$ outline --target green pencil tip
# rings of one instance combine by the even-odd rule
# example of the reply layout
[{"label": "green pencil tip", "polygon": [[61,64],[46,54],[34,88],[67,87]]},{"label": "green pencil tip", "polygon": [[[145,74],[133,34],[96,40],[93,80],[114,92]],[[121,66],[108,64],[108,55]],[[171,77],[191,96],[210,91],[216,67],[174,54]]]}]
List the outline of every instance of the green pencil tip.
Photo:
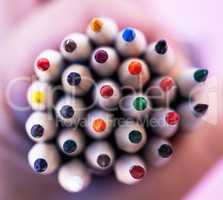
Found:
[{"label": "green pencil tip", "polygon": [[206,69],[199,69],[194,73],[194,77],[195,81],[200,82],[204,82],[207,78],[208,74],[208,70]]},{"label": "green pencil tip", "polygon": [[137,97],[134,101],[133,103],[134,107],[137,111],[141,111],[145,109],[146,109],[147,105],[147,102],[145,98],[143,97]]},{"label": "green pencil tip", "polygon": [[142,139],[142,135],[141,132],[138,131],[138,130],[134,130],[129,133],[129,138],[130,142],[136,144],[140,143]]}]

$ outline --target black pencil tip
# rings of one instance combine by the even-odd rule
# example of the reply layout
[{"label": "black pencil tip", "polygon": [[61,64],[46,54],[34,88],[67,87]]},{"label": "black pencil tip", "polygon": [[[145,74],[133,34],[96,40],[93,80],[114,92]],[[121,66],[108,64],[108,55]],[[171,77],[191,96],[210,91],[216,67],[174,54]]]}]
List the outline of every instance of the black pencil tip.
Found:
[{"label": "black pencil tip", "polygon": [[164,158],[168,158],[171,154],[172,156],[173,151],[170,145],[166,144],[162,144],[164,145],[161,145],[158,151],[159,151],[159,155]]},{"label": "black pencil tip", "polygon": [[98,156],[97,161],[98,165],[102,168],[105,168],[109,166],[111,162],[111,158],[109,156],[105,154],[102,154]]},{"label": "black pencil tip", "polygon": [[196,113],[204,115],[207,111],[209,106],[206,104],[198,104],[194,106],[194,111],[196,111]]},{"label": "black pencil tip", "polygon": [[77,48],[77,44],[75,43],[76,42],[71,39],[68,39],[64,41],[64,48],[66,52],[71,53]]},{"label": "black pencil tip", "polygon": [[160,42],[159,40],[155,46],[155,51],[159,54],[165,54],[167,52],[168,48],[167,44],[165,40],[160,40]]}]

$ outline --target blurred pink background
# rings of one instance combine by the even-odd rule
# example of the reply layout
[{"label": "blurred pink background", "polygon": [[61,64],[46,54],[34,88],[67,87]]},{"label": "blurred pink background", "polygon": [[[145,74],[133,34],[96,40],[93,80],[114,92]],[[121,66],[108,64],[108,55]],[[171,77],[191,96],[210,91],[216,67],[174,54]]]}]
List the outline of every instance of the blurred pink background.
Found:
[{"label": "blurred pink background", "polygon": [[[222,9],[223,5],[223,1],[219,0],[189,0],[185,1],[173,0],[166,1],[160,0],[137,0],[138,4],[144,9],[150,11],[152,5],[157,8],[158,13],[156,16],[156,20],[160,21],[165,24],[171,31],[173,37],[180,41],[182,41],[194,51],[188,53],[193,57],[196,54],[193,61],[198,65],[211,68],[214,71],[223,64],[222,54],[223,50],[223,41],[222,37],[223,33],[223,28],[222,24],[223,14]],[[15,29],[18,21],[22,20],[27,17],[32,10],[44,5],[41,5],[48,2],[47,1],[41,0],[42,1],[32,0],[0,0],[0,37],[3,41],[8,33]],[[192,190],[186,195],[184,199],[189,200],[196,200],[200,199],[205,200],[221,199],[223,195],[222,187],[223,183],[223,161],[219,161]],[[135,0],[128,0],[133,1]]]}]

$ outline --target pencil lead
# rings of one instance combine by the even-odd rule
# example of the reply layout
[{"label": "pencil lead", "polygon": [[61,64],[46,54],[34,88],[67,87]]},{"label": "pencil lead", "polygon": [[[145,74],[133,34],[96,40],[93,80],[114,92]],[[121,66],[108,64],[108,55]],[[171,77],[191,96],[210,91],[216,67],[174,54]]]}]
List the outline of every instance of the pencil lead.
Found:
[{"label": "pencil lead", "polygon": [[174,83],[173,79],[169,77],[167,77],[163,79],[160,81],[160,86],[163,91],[166,92],[168,91],[173,87]]},{"label": "pencil lead", "polygon": [[98,50],[95,54],[95,60],[99,63],[105,63],[107,61],[108,57],[108,53],[104,50],[100,49],[102,50]]},{"label": "pencil lead", "polygon": [[207,111],[209,106],[206,104],[198,104],[194,106],[194,110],[198,113],[204,115]]},{"label": "pencil lead", "polygon": [[32,126],[31,131],[31,135],[36,138],[38,138],[42,137],[44,132],[44,128],[39,124],[34,124],[36,125]]},{"label": "pencil lead", "polygon": [[155,51],[159,54],[165,54],[167,52],[168,48],[167,44],[165,40],[160,40],[160,42],[159,40],[155,46]]},{"label": "pencil lead", "polygon": [[36,91],[32,93],[31,98],[33,103],[35,103],[40,104],[44,102],[45,98],[45,94],[41,91]]},{"label": "pencil lead", "polygon": [[76,145],[75,141],[71,140],[68,140],[64,142],[63,146],[63,150],[67,153],[73,153],[77,148],[77,143]]},{"label": "pencil lead", "polygon": [[97,132],[103,132],[106,128],[106,122],[102,119],[99,118],[97,119],[93,122],[93,129]]},{"label": "pencil lead", "polygon": [[67,81],[70,85],[75,86],[79,85],[81,82],[81,78],[80,74],[75,72],[71,72],[67,77]]},{"label": "pencil lead", "polygon": [[144,177],[145,173],[145,169],[142,167],[138,165],[136,165],[132,167],[129,171],[132,177],[136,179],[140,179]]},{"label": "pencil lead", "polygon": [[93,18],[91,22],[90,21],[90,25],[91,29],[95,32],[100,32],[103,25],[103,23],[100,19],[96,18]]},{"label": "pencil lead", "polygon": [[135,31],[131,28],[126,28],[123,33],[122,36],[125,41],[130,42],[134,40],[136,36]]},{"label": "pencil lead", "polygon": [[198,82],[204,82],[207,78],[208,74],[208,70],[206,69],[198,69],[194,74],[194,79]]},{"label": "pencil lead", "polygon": [[60,113],[63,117],[67,119],[73,117],[74,113],[74,111],[72,107],[67,105],[66,105],[62,107],[60,111]]},{"label": "pencil lead", "polygon": [[129,135],[129,139],[132,143],[136,144],[140,143],[142,139],[142,135],[141,132],[137,131],[138,130],[134,130],[130,132]]},{"label": "pencil lead", "polygon": [[111,160],[109,156],[105,154],[102,154],[98,156],[97,161],[98,165],[103,168],[105,168],[109,166],[111,162]]},{"label": "pencil lead", "polygon": [[167,44],[165,40],[161,40],[158,42],[157,43],[155,47],[156,52],[159,54],[165,54],[167,52],[168,48]]},{"label": "pencil lead", "polygon": [[102,97],[107,98],[111,97],[112,96],[114,92],[112,87],[108,85],[104,85],[100,90],[100,93]]},{"label": "pencil lead", "polygon": [[77,45],[72,39],[68,39],[66,40],[65,40],[64,44],[64,48],[68,53],[72,53],[77,47]]},{"label": "pencil lead", "polygon": [[141,63],[136,61],[133,61],[129,63],[128,69],[129,73],[133,75],[137,75],[141,73],[142,69],[142,67]]},{"label": "pencil lead", "polygon": [[166,116],[166,122],[170,125],[174,125],[178,123],[180,119],[180,115],[177,113],[173,111],[174,112],[169,112]]},{"label": "pencil lead", "polygon": [[48,165],[45,159],[37,159],[34,164],[34,168],[36,172],[40,173],[45,171],[47,169]]},{"label": "pencil lead", "polygon": [[171,154],[172,156],[173,151],[170,145],[166,144],[162,144],[164,145],[161,145],[158,151],[159,151],[159,155],[164,158],[166,158],[170,156]]},{"label": "pencil lead", "polygon": [[44,71],[48,70],[50,66],[50,63],[48,59],[46,58],[40,58],[37,62],[37,66],[39,70]]},{"label": "pencil lead", "polygon": [[134,100],[133,104],[135,109],[139,111],[141,111],[145,109],[146,109],[147,105],[147,102],[145,98],[143,97],[138,97]]}]

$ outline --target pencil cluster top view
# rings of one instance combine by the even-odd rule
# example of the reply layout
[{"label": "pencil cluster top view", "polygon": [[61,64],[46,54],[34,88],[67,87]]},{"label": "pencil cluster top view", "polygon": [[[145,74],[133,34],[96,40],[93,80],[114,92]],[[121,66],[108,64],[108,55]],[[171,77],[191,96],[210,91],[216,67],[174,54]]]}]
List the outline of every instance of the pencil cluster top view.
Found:
[{"label": "pencil cluster top view", "polygon": [[120,30],[114,20],[104,17],[95,17],[90,21],[85,34],[76,32],[67,35],[60,44],[59,50],[47,49],[39,54],[34,63],[34,69],[36,77],[27,91],[27,99],[33,111],[26,123],[26,131],[30,139],[36,142],[28,154],[28,160],[31,167],[36,173],[45,175],[57,172],[59,184],[66,190],[70,192],[79,192],[85,189],[91,183],[92,175],[103,176],[112,172],[119,182],[126,184],[135,184],[144,179],[150,167],[160,167],[170,160],[174,152],[170,139],[181,131],[189,130],[197,125],[208,109],[208,104],[193,101],[189,101],[190,94],[194,87],[206,81],[209,70],[201,68],[188,68],[177,78],[170,76],[169,72],[175,67],[176,59],[175,53],[167,41],[162,39],[148,43],[143,33],[136,28],[128,27]]}]

